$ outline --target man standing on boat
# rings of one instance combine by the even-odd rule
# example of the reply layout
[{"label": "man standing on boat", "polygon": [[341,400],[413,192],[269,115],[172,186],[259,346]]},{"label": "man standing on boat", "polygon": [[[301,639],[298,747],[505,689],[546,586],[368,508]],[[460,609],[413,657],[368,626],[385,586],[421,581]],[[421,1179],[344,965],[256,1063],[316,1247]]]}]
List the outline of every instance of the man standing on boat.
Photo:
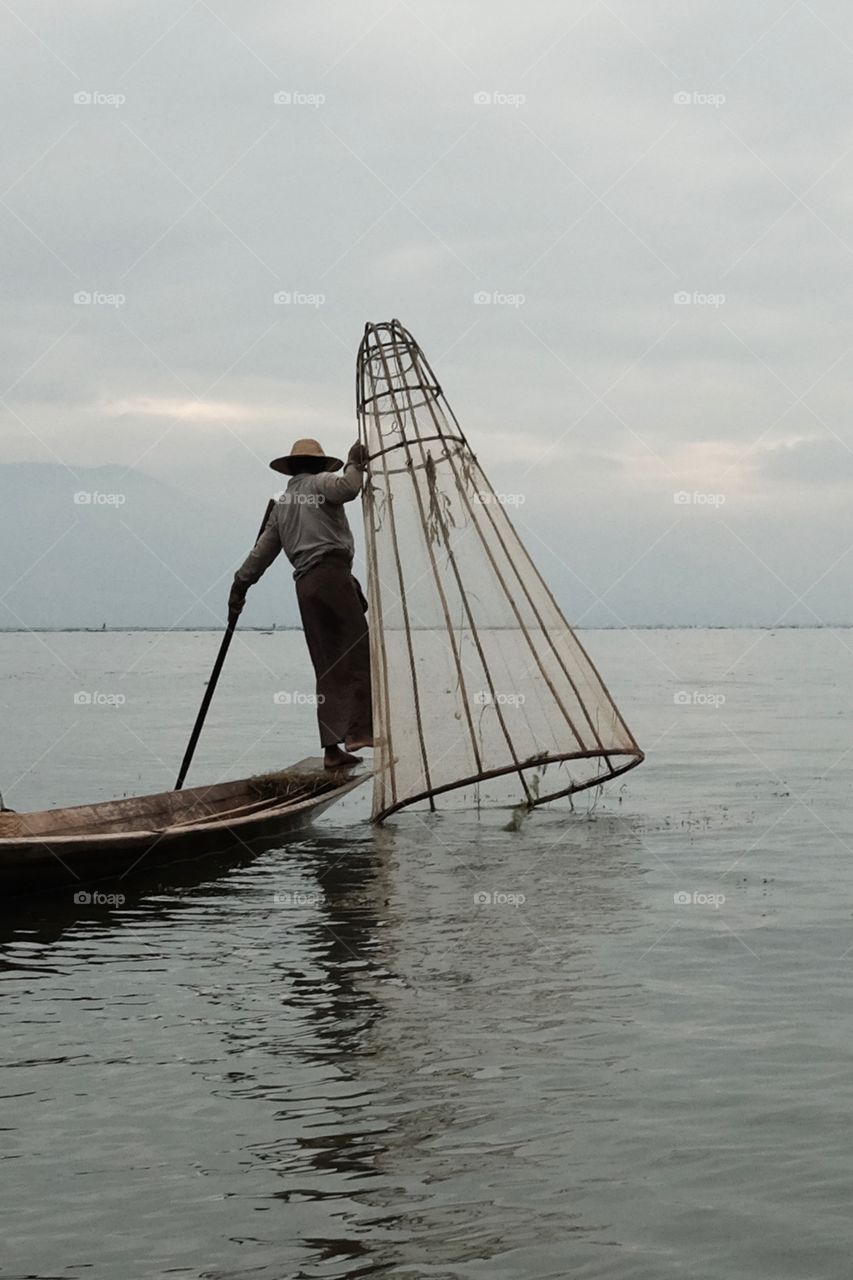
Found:
[{"label": "man standing on boat", "polygon": [[286,490],[278,497],[259,540],[236,574],[229,598],[229,616],[235,619],[242,610],[248,588],[257,582],[282,549],[292,565],[300,613],[315,674],[319,730],[327,769],[360,762],[353,752],[373,744],[367,602],[352,572],[354,541],[343,506],[361,493],[366,453],[359,441],[351,447],[345,467],[340,459],[327,456],[316,439],[297,439],[289,455],[271,461],[270,468],[291,477]]}]

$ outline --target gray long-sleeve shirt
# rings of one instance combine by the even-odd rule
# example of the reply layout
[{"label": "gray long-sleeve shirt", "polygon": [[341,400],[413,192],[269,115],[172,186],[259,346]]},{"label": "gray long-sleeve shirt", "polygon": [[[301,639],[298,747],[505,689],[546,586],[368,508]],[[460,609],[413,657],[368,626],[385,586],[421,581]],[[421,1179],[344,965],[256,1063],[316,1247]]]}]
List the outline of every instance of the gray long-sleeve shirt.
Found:
[{"label": "gray long-sleeve shirt", "polygon": [[235,575],[235,579],[248,587],[257,582],[282,549],[293,566],[295,580],[309,571],[330,551],[345,552],[352,562],[354,551],[353,536],[342,505],[356,498],[362,488],[362,470],[353,463],[348,463],[340,475],[325,472],[315,475],[304,473],[292,477],[285,491],[278,497],[265,527],[255,546]]}]

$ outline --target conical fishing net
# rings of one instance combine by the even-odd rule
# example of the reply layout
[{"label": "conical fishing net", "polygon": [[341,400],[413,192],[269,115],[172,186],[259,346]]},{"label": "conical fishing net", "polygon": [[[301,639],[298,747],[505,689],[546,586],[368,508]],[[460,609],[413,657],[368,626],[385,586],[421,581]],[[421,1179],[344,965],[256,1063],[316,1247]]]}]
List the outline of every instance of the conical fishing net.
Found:
[{"label": "conical fishing net", "polygon": [[361,437],[370,457],[364,495],[367,542],[376,752],[373,814],[376,820],[418,800],[436,808],[436,798],[455,790],[482,803],[537,804],[604,782],[639,763],[644,757],[598,674],[521,543],[507,514],[471,451],[427,361],[411,335],[396,321],[367,326],[358,357],[357,391]]}]

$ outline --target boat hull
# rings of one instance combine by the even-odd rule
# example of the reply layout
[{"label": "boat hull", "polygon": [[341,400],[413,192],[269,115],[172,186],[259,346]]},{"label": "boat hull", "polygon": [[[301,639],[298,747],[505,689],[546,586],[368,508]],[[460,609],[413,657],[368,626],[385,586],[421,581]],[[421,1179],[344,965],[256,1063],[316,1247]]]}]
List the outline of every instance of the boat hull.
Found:
[{"label": "boat hull", "polygon": [[321,761],[304,761],[279,775],[266,775],[282,785],[268,787],[269,795],[258,799],[258,779],[78,807],[45,811],[39,814],[0,814],[0,895],[3,899],[29,893],[76,891],[89,884],[126,878],[134,873],[232,849],[241,853],[262,841],[268,842],[308,827],[313,819],[369,777],[369,772],[349,770],[324,775]]}]

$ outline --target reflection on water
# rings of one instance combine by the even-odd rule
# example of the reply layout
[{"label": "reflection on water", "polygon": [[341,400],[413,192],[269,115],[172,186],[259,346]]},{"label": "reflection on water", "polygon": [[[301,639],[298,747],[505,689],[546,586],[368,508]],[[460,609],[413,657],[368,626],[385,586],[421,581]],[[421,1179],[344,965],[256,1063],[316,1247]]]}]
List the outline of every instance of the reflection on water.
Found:
[{"label": "reflection on water", "polygon": [[[792,637],[736,668],[724,714],[675,706],[664,676],[649,667],[635,672],[650,723],[633,715],[651,762],[589,814],[540,813],[508,832],[505,814],[410,816],[373,831],[356,808],[341,809],[286,846],[196,863],[121,885],[127,901],[112,909],[31,902],[25,914],[1,920],[3,1275],[103,1280],[403,1277],[457,1277],[754,1280],[847,1275],[850,1244],[849,1088],[850,840],[845,784],[833,766],[848,748],[832,650]],[[673,639],[666,664],[689,661],[693,681],[707,685],[740,651],[726,634]],[[770,695],[780,687],[799,691],[800,711]],[[790,716],[799,722],[796,749],[784,744]]]},{"label": "reflection on water", "polygon": [[[230,865],[194,864],[132,888],[120,910],[52,911],[2,928],[7,1015],[16,1025],[5,1094],[20,1094],[33,1109],[25,1127],[13,1121],[3,1159],[26,1155],[11,1238],[36,1274],[64,1274],[87,1262],[103,1275],[136,1277],[139,1263],[194,1275],[362,1276],[405,1268],[408,1274],[501,1255],[510,1233],[516,1249],[541,1249],[541,1235],[600,1231],[564,1195],[574,1129],[567,1098],[583,1097],[586,1108],[607,1109],[607,1071],[621,1059],[613,1038],[597,1043],[596,993],[581,976],[592,919],[630,910],[629,876],[637,873],[629,827],[614,821],[603,861],[598,825],[594,857],[587,827],[572,834],[577,858],[569,882],[558,868],[566,825],[544,819],[523,847],[538,866],[535,880],[517,868],[519,837],[488,821],[430,818],[378,832],[328,833]],[[38,1184],[55,1206],[47,1238],[31,1193]],[[610,1001],[629,1020],[631,981],[611,982]],[[522,905],[477,905],[483,885],[491,895],[526,898]],[[566,933],[569,909],[587,922]],[[33,1117],[47,1144],[34,1142]]]}]

